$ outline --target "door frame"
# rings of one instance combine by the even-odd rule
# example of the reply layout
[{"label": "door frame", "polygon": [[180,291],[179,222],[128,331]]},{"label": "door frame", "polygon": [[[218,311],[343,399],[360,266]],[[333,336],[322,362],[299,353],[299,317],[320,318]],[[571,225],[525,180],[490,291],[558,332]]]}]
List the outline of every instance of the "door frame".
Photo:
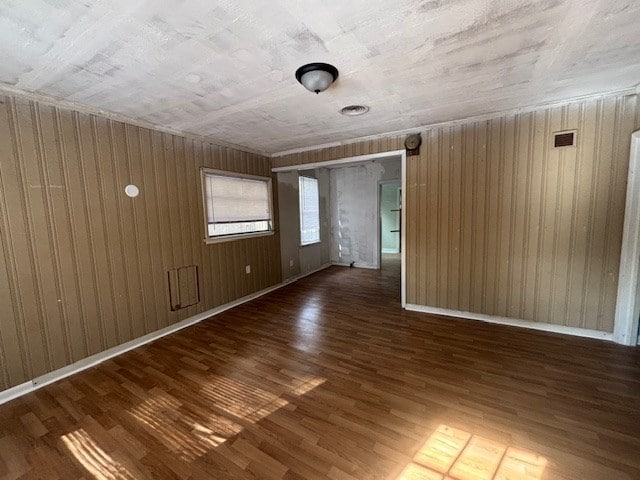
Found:
[{"label": "door frame", "polygon": [[629,163],[627,189],[619,272],[613,338],[614,342],[625,345],[635,346],[639,344],[640,290],[640,130],[632,133]]},{"label": "door frame", "polygon": [[[406,184],[407,168],[406,164],[407,160],[406,150],[400,150],[389,151],[372,154],[346,157],[333,160],[305,163],[281,167],[277,167],[270,169],[273,173],[297,170],[303,170],[347,164],[364,162],[392,157],[400,157],[401,165],[401,176],[400,180],[402,189],[401,196],[402,200],[401,223],[401,305],[403,309],[406,307],[406,279],[407,275],[406,268],[406,194],[407,188]],[[379,200],[378,203],[378,231],[380,228],[380,223]],[[377,250],[380,251],[380,242]]]}]

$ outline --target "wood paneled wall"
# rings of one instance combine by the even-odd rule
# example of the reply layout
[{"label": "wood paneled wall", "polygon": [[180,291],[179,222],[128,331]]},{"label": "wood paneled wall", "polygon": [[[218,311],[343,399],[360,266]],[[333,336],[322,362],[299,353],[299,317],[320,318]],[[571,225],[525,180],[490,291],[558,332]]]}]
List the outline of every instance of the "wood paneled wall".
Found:
[{"label": "wood paneled wall", "polygon": [[[613,326],[631,133],[640,127],[640,108],[638,95],[605,97],[467,124],[435,127],[424,131],[420,156],[407,157],[407,303],[612,332]],[[391,137],[273,158],[272,167],[278,167],[402,149],[404,136]],[[578,130],[578,148],[552,149],[553,132],[571,129]]]},{"label": "wood paneled wall", "polygon": [[[203,243],[204,235],[199,170],[201,166],[267,176],[271,175],[268,158],[37,103],[22,98],[0,97],[0,391],[209,309],[278,283],[281,279],[278,235],[207,245]],[[171,313],[166,271],[188,265],[199,265],[201,303]],[[131,182],[140,187],[141,195],[134,200],[124,195],[124,187]],[[246,264],[251,264],[251,274],[244,273]]]}]

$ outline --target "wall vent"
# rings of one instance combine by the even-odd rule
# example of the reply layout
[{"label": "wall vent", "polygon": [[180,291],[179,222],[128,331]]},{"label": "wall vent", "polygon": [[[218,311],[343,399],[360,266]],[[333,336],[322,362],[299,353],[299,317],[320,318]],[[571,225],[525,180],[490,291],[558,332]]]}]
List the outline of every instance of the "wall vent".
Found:
[{"label": "wall vent", "polygon": [[571,147],[575,146],[576,144],[577,131],[573,130],[569,131],[558,132],[554,133],[554,148]]}]

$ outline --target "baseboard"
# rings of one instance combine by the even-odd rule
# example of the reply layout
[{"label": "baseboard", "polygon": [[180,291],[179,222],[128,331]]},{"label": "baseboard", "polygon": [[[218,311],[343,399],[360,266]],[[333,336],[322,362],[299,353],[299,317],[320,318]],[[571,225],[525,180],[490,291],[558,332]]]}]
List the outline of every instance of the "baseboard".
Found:
[{"label": "baseboard", "polygon": [[[375,266],[368,265],[355,263],[353,268],[357,268],[374,269],[379,269],[379,267]],[[336,266],[351,267],[350,263],[340,262],[333,262],[331,264]]]},{"label": "baseboard", "polygon": [[392,254],[398,254],[400,253],[398,249],[383,249],[385,248],[381,249],[381,253]]},{"label": "baseboard", "polygon": [[32,381],[28,381],[0,392],[0,405],[7,402],[26,394],[34,390]]},{"label": "baseboard", "polygon": [[289,284],[299,280],[305,277],[313,274],[332,266],[333,264],[330,262],[324,264],[317,268],[308,272],[299,274],[289,278],[282,281],[282,283],[278,285],[278,288]]},{"label": "baseboard", "polygon": [[291,278],[267,288],[198,314],[183,320],[177,323],[150,333],[78,361],[74,363],[0,392],[0,405],[50,384],[90,368],[112,358],[188,327],[230,309],[260,297],[331,266],[330,262],[314,270]]},{"label": "baseboard", "polygon": [[477,320],[485,322],[543,331],[583,337],[611,341],[613,341],[613,334],[608,332],[544,323],[535,322],[519,319],[482,314],[470,312],[445,309],[434,307],[412,304],[406,304],[406,310],[437,315],[473,320]]}]

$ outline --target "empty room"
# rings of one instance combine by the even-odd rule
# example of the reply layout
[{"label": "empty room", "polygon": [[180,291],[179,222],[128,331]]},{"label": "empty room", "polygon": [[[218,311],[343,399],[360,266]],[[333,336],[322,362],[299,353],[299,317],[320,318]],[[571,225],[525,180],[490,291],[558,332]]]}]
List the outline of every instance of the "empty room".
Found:
[{"label": "empty room", "polygon": [[638,480],[640,471],[640,3],[633,0],[390,1],[8,0],[0,2],[0,480],[207,480]]}]

